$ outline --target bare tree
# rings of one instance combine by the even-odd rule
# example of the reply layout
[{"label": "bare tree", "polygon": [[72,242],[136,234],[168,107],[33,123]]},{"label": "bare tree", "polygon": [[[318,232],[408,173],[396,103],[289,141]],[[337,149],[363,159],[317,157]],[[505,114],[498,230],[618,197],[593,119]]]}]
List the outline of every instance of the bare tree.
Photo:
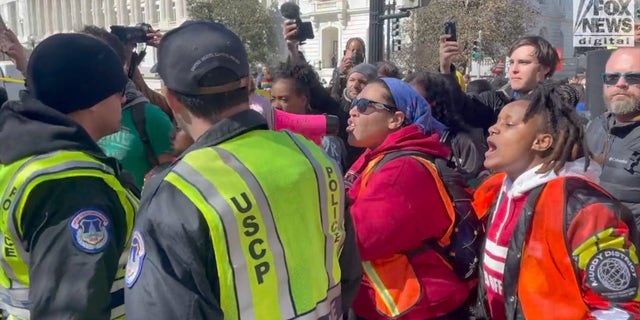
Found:
[{"label": "bare tree", "polygon": [[471,58],[472,42],[478,38],[480,32],[482,33],[481,50],[483,57],[497,59],[505,56],[510,45],[518,38],[526,34],[533,25],[539,13],[530,0],[432,0],[428,6],[415,10],[412,15],[412,19],[403,24],[403,32],[409,35],[411,42],[404,45],[401,52],[397,53],[396,59],[409,68],[428,68],[434,70],[438,68],[438,58],[439,38],[444,32],[444,21],[450,17],[456,21],[457,27],[457,36],[464,53],[455,61],[459,68],[464,68]]},{"label": "bare tree", "polygon": [[265,63],[269,65],[275,65],[279,59],[282,52],[280,43],[281,39],[277,35],[277,31],[282,21],[279,15],[274,12],[274,8],[266,8],[256,0],[188,0],[187,4],[190,18],[196,19],[216,21],[221,23],[234,32],[241,38],[245,45],[250,63],[254,64],[259,63]]}]

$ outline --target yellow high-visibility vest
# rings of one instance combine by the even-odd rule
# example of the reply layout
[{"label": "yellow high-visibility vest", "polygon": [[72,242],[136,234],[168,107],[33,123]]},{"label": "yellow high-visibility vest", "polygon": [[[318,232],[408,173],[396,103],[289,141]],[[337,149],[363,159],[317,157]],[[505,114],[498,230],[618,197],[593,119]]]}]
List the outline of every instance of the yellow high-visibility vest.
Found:
[{"label": "yellow high-visibility vest", "polygon": [[[40,184],[45,182],[72,177],[93,177],[102,179],[117,195],[126,214],[127,230],[127,239],[129,239],[132,231],[134,220],[134,214],[138,207],[140,201],[118,181],[110,167],[83,152],[71,151],[59,151],[36,156],[28,157],[7,165],[0,165],[0,189],[3,193],[0,202],[0,213],[3,218],[0,222],[0,228],[3,238],[0,259],[0,292],[5,298],[0,300],[0,308],[10,313],[10,319],[29,319],[29,254],[21,244],[23,232],[21,223],[24,208],[31,192]],[[121,294],[124,287],[124,276],[128,250],[124,250],[119,262],[119,268],[111,290],[112,294]],[[111,319],[124,319],[124,304],[113,308],[111,312]]]},{"label": "yellow high-visibility vest", "polygon": [[336,165],[312,142],[286,131],[281,132],[254,130],[216,146],[199,149],[186,154],[164,179],[179,189],[202,213],[210,229],[220,286],[220,305],[227,319],[342,319],[339,257],[343,247],[345,235],[344,218],[344,189],[341,174]]}]

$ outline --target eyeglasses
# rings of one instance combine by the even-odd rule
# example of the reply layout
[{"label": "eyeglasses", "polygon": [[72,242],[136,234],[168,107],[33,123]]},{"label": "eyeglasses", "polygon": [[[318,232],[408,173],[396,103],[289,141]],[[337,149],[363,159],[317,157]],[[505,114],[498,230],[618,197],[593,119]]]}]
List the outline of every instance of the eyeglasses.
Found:
[{"label": "eyeglasses", "polygon": [[398,110],[397,108],[386,104],[374,101],[367,99],[361,98],[359,99],[354,99],[352,102],[351,106],[357,108],[358,112],[363,113],[366,111],[369,106],[371,106],[378,109],[383,109],[391,113],[392,113]]},{"label": "eyeglasses", "polygon": [[611,86],[615,86],[622,77],[628,85],[640,85],[640,72],[627,72],[625,73],[602,73],[602,77],[604,84]]}]

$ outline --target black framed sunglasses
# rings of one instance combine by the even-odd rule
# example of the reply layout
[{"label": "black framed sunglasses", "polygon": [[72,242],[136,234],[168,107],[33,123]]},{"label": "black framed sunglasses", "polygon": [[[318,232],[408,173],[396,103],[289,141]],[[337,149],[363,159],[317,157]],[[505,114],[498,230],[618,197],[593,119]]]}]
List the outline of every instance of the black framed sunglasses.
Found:
[{"label": "black framed sunglasses", "polygon": [[354,99],[352,102],[351,106],[357,108],[358,112],[363,113],[366,111],[369,106],[371,106],[378,109],[382,109],[388,111],[388,112],[393,113],[398,110],[397,108],[380,102],[373,101],[368,99],[361,98],[359,99]]},{"label": "black framed sunglasses", "polygon": [[606,72],[602,74],[602,77],[604,84],[612,86],[617,84],[622,77],[628,85],[640,85],[640,72],[636,72],[614,73],[616,72],[608,73]]}]

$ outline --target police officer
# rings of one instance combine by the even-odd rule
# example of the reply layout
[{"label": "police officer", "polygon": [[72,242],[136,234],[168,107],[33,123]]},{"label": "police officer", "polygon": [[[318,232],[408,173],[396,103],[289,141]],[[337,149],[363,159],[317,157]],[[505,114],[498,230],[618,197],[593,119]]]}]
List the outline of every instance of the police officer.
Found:
[{"label": "police officer", "polygon": [[16,319],[118,319],[124,316],[124,266],[127,259],[120,259],[133,226],[134,211],[138,202],[119,180],[119,168],[115,160],[107,158],[96,144],[96,140],[119,130],[122,94],[127,81],[116,53],[101,41],[91,36],[78,34],[58,34],[45,39],[32,53],[27,72],[30,92],[19,101],[8,102],[0,110],[0,228],[2,236],[0,255],[0,307]]},{"label": "police officer", "polygon": [[269,131],[265,118],[249,108],[249,65],[243,44],[236,34],[216,22],[188,21],[165,35],[159,47],[158,70],[165,84],[164,91],[179,126],[196,141],[171,167],[148,181],[134,230],[126,274],[126,310],[128,319],[339,319],[346,313],[357,291],[361,268],[350,217],[344,213],[344,191],[340,173],[320,149],[311,142],[294,133]]}]

